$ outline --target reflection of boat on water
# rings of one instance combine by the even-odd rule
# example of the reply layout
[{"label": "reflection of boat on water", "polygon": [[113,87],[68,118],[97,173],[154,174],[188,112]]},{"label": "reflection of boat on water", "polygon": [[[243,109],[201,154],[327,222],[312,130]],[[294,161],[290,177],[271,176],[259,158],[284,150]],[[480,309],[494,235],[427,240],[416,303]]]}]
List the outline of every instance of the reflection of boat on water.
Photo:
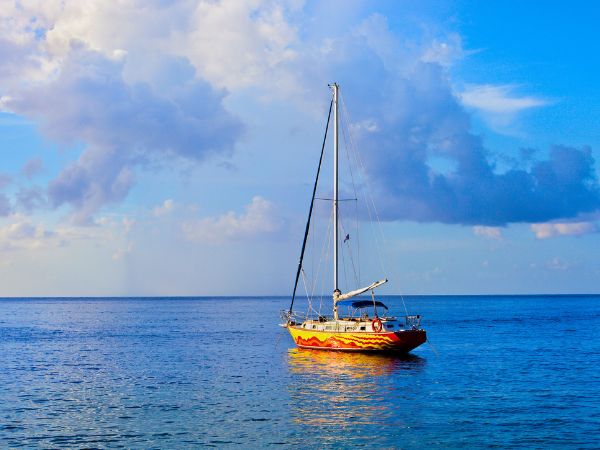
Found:
[{"label": "reflection of boat on water", "polygon": [[424,359],[418,356],[410,354],[371,353],[357,352],[345,352],[325,353],[318,350],[297,348],[288,351],[290,370],[295,373],[320,374],[317,376],[348,376],[355,379],[369,377],[390,375],[396,372],[420,370],[425,363]]},{"label": "reflection of boat on water", "polygon": [[[342,293],[339,286],[338,273],[338,254],[340,249],[339,234],[340,227],[338,189],[338,105],[339,87],[335,83],[331,86],[333,94],[310,207],[290,308],[283,312],[285,322],[283,326],[287,328],[298,347],[322,350],[337,350],[361,352],[393,352],[406,353],[426,342],[426,331],[420,327],[420,315],[406,315],[402,317],[387,315],[387,306],[376,300],[374,290],[388,281],[387,278],[374,282],[367,286]],[[303,261],[319,177],[332,109],[334,126],[333,139],[334,143],[333,170],[333,198],[324,200],[332,200],[333,260],[333,317],[327,317],[318,312],[310,316],[310,310],[304,315],[296,314],[293,309],[299,277],[303,272]],[[360,300],[359,295],[371,291],[371,300]],[[347,234],[343,243],[349,240],[351,235]]]},{"label": "reflection of boat on water", "polygon": [[340,427],[348,425],[381,423],[381,418],[386,415],[393,416],[396,421],[403,419],[397,417],[396,402],[403,401],[412,394],[399,386],[405,377],[390,376],[405,373],[420,373],[426,363],[425,359],[415,355],[350,352],[324,352],[317,350],[295,348],[288,351],[289,370],[296,380],[288,386],[292,404],[292,415],[295,421],[307,425],[329,425]]}]

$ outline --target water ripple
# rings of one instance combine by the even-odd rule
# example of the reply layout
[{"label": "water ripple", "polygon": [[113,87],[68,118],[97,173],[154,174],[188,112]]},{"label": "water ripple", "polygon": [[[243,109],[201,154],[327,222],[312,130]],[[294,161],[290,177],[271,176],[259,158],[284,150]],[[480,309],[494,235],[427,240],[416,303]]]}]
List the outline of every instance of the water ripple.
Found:
[{"label": "water ripple", "polygon": [[[275,326],[284,299],[268,298],[188,299],[31,299],[0,301],[0,448],[197,448],[201,447],[396,448],[565,448],[595,448],[600,440],[600,297],[418,297],[406,299],[422,316],[438,355],[425,345],[408,357],[317,352],[294,349],[285,331]],[[388,303],[400,305],[400,298],[388,298]]]}]

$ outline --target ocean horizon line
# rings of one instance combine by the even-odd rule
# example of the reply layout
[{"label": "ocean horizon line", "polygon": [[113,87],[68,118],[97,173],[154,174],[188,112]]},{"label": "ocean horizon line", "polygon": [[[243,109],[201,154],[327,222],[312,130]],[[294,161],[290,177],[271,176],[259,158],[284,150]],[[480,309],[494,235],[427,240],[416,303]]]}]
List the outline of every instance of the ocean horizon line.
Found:
[{"label": "ocean horizon line", "polygon": [[[205,295],[115,295],[109,295],[77,296],[73,295],[65,296],[56,295],[42,296],[0,296],[0,301],[5,300],[25,299],[40,300],[50,299],[72,300],[93,299],[114,300],[124,299],[151,300],[180,299],[280,299],[292,298],[290,295],[278,295],[274,294],[266,295],[255,294],[251,295]],[[387,294],[377,295],[381,298],[400,297],[423,298],[443,297],[452,298],[458,297],[462,298],[467,297],[477,298],[488,297],[500,297],[504,298],[515,297],[592,297],[600,296],[600,293],[514,293],[512,294]],[[330,294],[316,294],[312,297],[325,297],[330,296]]]}]

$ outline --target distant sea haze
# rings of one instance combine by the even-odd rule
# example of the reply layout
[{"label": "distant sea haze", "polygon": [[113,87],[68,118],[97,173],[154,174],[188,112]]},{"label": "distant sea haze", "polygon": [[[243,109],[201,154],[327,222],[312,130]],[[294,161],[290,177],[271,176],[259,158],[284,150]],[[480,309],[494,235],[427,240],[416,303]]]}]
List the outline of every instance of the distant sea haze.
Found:
[{"label": "distant sea haze", "polygon": [[[409,313],[421,313],[430,342],[404,357],[298,350],[279,323],[279,310],[288,307],[288,297],[172,298],[0,299],[0,448],[78,448],[83,447],[168,448],[231,447],[358,448],[597,448],[600,441],[600,295],[534,296],[439,296],[405,297]],[[401,297],[383,297],[394,314],[404,314]]]}]

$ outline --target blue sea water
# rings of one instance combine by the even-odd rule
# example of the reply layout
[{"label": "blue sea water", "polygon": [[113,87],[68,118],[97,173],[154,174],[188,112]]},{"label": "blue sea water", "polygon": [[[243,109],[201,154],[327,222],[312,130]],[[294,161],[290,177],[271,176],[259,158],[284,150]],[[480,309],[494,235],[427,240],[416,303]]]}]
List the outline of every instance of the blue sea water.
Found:
[{"label": "blue sea water", "polygon": [[[409,312],[420,313],[433,346],[424,345],[406,357],[298,351],[285,330],[277,326],[279,310],[288,306],[284,298],[0,299],[0,448],[167,448],[232,447],[357,448],[600,448],[600,296],[458,296],[454,297],[407,297]],[[384,301],[401,311],[400,297],[387,297]]]}]

